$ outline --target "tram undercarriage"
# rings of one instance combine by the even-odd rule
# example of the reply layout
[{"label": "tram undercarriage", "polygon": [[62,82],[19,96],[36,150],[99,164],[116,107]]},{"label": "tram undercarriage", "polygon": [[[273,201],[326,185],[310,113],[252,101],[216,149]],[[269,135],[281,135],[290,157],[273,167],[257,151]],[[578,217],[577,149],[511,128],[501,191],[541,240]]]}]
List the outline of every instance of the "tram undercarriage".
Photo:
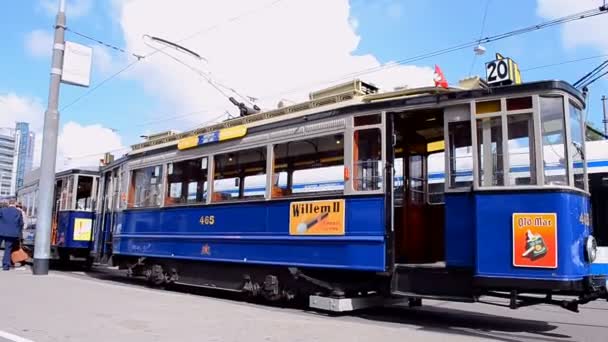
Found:
[{"label": "tram undercarriage", "polygon": [[[330,311],[348,311],[373,306],[379,306],[397,303],[405,303],[411,307],[420,306],[423,299],[456,301],[461,302],[476,302],[507,307],[514,309],[539,304],[547,304],[559,306],[570,311],[578,312],[578,306],[597,299],[608,299],[603,277],[590,277],[568,289],[543,291],[519,288],[494,288],[480,287],[478,282],[470,272],[430,266],[397,265],[392,274],[314,269],[291,267],[241,264],[146,258],[121,257],[114,263],[118,263],[119,269],[126,269],[128,276],[145,278],[151,286],[161,287],[176,284],[228,291],[242,294],[248,298],[262,298],[268,302],[289,301],[308,301],[313,308]],[[494,301],[485,301],[484,297],[509,299],[509,304],[499,304]]]}]

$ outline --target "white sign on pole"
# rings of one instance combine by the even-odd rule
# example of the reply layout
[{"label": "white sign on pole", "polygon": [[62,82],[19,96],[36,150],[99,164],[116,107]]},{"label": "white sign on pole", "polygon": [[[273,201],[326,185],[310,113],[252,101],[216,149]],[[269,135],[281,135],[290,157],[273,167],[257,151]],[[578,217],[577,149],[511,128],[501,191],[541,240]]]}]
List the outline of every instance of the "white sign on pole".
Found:
[{"label": "white sign on pole", "polygon": [[64,54],[63,69],[61,77],[62,83],[86,87],[89,87],[90,81],[93,49],[90,47],[67,41],[66,40]]}]

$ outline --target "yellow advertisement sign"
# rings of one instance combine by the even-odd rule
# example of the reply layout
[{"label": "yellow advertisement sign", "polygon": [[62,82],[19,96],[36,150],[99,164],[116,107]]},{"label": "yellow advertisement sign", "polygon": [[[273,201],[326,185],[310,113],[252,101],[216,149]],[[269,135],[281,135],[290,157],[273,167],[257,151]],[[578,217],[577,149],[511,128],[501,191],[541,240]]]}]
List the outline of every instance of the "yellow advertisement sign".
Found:
[{"label": "yellow advertisement sign", "polygon": [[290,235],[345,235],[345,201],[341,199],[339,200],[309,201],[305,202],[294,202],[290,203]]},{"label": "yellow advertisement sign", "polygon": [[74,220],[73,241],[91,241],[92,231],[92,219],[82,218],[77,218]]}]

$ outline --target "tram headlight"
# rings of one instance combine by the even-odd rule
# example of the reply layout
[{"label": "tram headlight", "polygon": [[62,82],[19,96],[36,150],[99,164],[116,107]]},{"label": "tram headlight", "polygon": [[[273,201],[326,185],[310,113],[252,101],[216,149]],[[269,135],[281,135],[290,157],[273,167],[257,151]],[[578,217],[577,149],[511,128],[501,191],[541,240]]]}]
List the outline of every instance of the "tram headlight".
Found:
[{"label": "tram headlight", "polygon": [[591,235],[590,235],[586,238],[585,245],[585,249],[587,261],[592,264],[596,259],[597,253],[597,243],[595,238]]}]

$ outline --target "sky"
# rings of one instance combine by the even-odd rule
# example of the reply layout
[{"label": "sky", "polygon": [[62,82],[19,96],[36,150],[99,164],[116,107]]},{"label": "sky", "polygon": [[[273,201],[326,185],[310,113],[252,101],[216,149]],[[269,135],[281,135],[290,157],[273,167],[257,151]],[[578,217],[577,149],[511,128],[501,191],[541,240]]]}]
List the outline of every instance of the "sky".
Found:
[{"label": "sky", "polygon": [[[507,6],[499,0],[444,1],[440,0],[226,0],[222,1],[198,0],[67,0],[67,40],[91,46],[94,52],[90,88],[62,84],[60,96],[60,126],[57,169],[96,165],[104,152],[112,151],[120,155],[129,145],[142,141],[141,136],[172,129],[182,131],[227,118],[228,114],[235,116],[239,113],[224,95],[254,97],[262,109],[273,109],[281,99],[296,102],[306,99],[308,93],[330,85],[327,81],[346,80],[343,76],[435,50],[524,27],[599,6],[602,0],[514,0]],[[608,36],[600,33],[608,30],[608,14],[514,37],[484,45],[488,53],[477,58],[471,48],[359,76],[387,91],[399,86],[415,87],[433,84],[433,66],[439,64],[451,85],[470,75],[485,76],[484,64],[492,59],[497,51],[519,63],[524,81],[558,79],[574,82],[608,57]],[[0,16],[0,29],[4,32],[0,63],[0,127],[13,127],[15,121],[28,121],[37,135],[37,163],[40,159],[43,117],[47,104],[53,28],[58,0],[5,1]],[[601,128],[601,95],[608,93],[608,83],[604,77],[590,88],[589,121]],[[146,39],[146,34],[177,42],[200,55],[199,59]],[[601,55],[607,56],[545,68],[536,67]],[[204,79],[210,78],[220,85],[218,91]],[[84,38],[76,33],[84,34],[111,47]],[[139,61],[134,55],[148,56]]]}]

